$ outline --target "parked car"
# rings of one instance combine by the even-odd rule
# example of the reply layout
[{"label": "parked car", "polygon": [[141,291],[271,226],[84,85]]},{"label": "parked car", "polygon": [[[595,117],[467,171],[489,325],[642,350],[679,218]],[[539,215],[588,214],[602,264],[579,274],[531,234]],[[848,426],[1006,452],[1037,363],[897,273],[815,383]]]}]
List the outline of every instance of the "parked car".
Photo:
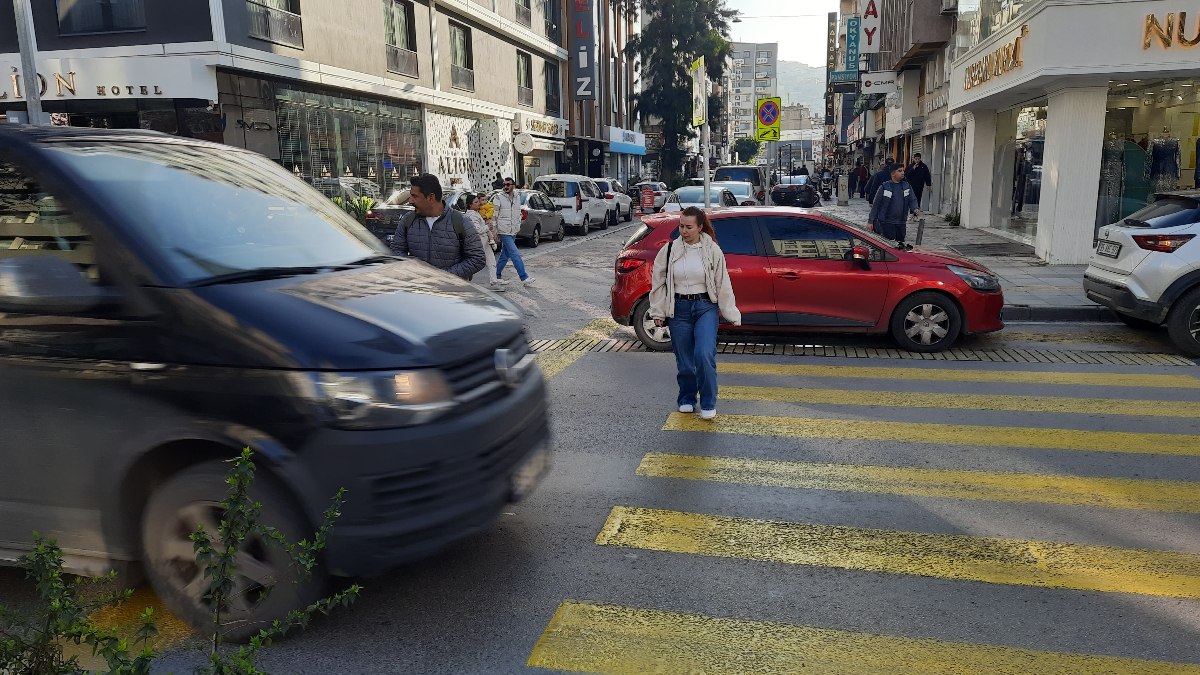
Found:
[{"label": "parked car", "polygon": [[604,194],[607,203],[611,225],[615,226],[620,218],[627,222],[632,221],[633,199],[628,195],[625,186],[615,179],[607,178],[595,179],[596,184]]},{"label": "parked car", "polygon": [[557,205],[561,207],[560,212],[567,226],[574,228],[580,235],[586,235],[593,226],[605,230],[608,225],[608,204],[600,189],[592,179],[581,175],[565,174],[552,174],[539,177],[534,182],[533,189],[544,193]]},{"label": "parked car", "polygon": [[736,201],[738,206],[763,206],[764,204],[758,200],[754,194],[753,185],[747,182],[733,181],[728,181],[724,182],[710,182],[710,188],[728,189],[733,195]]},{"label": "parked car", "polygon": [[1157,194],[1152,203],[1120,222],[1100,228],[1097,241],[1084,276],[1083,284],[1088,298],[1112,310],[1126,324],[1136,327],[1155,327],[1165,323],[1173,341],[1184,353],[1200,357],[1200,242],[1194,241],[1200,233],[1200,189]]},{"label": "parked car", "polygon": [[773,205],[781,206],[794,206],[804,208],[813,208],[821,205],[821,196],[814,181],[811,181],[809,176],[803,175],[781,177],[780,182],[773,187],[770,194]]},{"label": "parked car", "polygon": [[643,187],[648,187],[654,192],[654,211],[658,211],[662,209],[671,191],[665,183],[657,181],[644,181],[639,183],[635,186],[636,194],[630,196],[640,204],[641,202],[641,192]]},{"label": "parked car", "polygon": [[362,197],[369,197],[378,201],[382,193],[379,186],[374,180],[350,176],[340,176],[342,177],[318,178],[313,181],[313,185],[320,191],[328,197],[339,197],[349,199],[356,199]]},{"label": "parked car", "polygon": [[692,206],[703,208],[734,207],[738,205],[737,200],[728,189],[715,188],[710,185],[709,202],[705,206],[704,201],[703,187],[689,186],[680,188],[671,193],[662,209],[663,213],[676,213]]},{"label": "parked car", "polygon": [[[819,212],[785,207],[716,210],[710,214],[718,241],[725,254],[743,322],[740,332],[808,332],[889,333],[905,349],[921,352],[941,351],[952,346],[960,335],[1000,330],[1003,296],[997,276],[970,259],[922,250],[901,251],[850,223]],[[655,327],[648,310],[652,263],[657,252],[677,234],[678,214],[646,217],[616,258],[615,281],[611,290],[611,314],[618,323],[633,326],[640,340],[652,350],[670,350],[669,329]]]},{"label": "parked car", "polygon": [[[543,239],[547,237],[555,241],[563,241],[566,225],[560,208],[545,193],[535,190],[515,190],[521,207],[522,225],[516,239],[523,241],[533,248],[538,247]],[[488,198],[493,198],[497,193],[493,192]]]},{"label": "parked car", "polygon": [[549,464],[547,392],[528,345],[520,313],[512,303],[414,259],[392,257],[385,246],[323,195],[266,157],[243,149],[151,132],[4,125],[0,127],[0,407],[5,412],[0,477],[0,562],[11,564],[32,545],[34,531],[53,537],[66,553],[67,572],[94,573],[139,562],[170,611],[197,626],[211,620],[206,583],[189,535],[202,526],[214,537],[230,459],[250,446],[258,472],[250,497],[262,505],[260,522],[294,541],[308,537],[340,487],[349,491],[314,577],[301,578],[291,557],[256,532],[240,550],[232,593],[239,599],[222,615],[227,638],[241,639],[321,597],[328,575],[375,576],[490,526],[507,503],[528,493]]},{"label": "parked car", "polygon": [[[372,207],[366,214],[365,225],[376,237],[385,242],[391,241],[402,219],[415,210],[410,201],[410,191],[407,187],[401,190],[395,190],[388,198]],[[466,200],[466,196],[473,193],[462,189],[456,189],[443,194],[443,201],[449,206],[461,212],[465,212],[469,205]]]},{"label": "parked car", "polygon": [[758,165],[727,165],[716,168],[712,179],[717,182],[747,182],[752,183],[754,195],[763,205],[767,205],[768,191],[770,187],[766,166]]}]

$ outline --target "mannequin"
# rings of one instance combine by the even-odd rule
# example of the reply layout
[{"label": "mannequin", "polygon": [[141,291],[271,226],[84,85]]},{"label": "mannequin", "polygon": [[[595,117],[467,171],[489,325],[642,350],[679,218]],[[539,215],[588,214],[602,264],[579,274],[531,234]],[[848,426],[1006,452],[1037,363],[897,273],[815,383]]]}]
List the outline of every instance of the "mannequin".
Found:
[{"label": "mannequin", "polygon": [[1099,194],[1096,221],[1097,228],[1117,222],[1120,218],[1121,204],[1125,180],[1125,140],[1114,131],[1109,133],[1103,144]]},{"label": "mannequin", "polygon": [[1152,191],[1156,193],[1177,189],[1180,172],[1180,147],[1179,140],[1172,137],[1168,127],[1164,127],[1160,135],[1151,140],[1146,167],[1146,175],[1150,182]]}]

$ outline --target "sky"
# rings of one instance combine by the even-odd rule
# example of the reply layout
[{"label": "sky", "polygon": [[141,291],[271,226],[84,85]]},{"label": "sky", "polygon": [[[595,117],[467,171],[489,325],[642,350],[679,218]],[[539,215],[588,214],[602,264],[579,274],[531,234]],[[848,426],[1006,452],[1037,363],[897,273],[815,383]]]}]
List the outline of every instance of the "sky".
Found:
[{"label": "sky", "polygon": [[799,62],[820,67],[825,66],[827,17],[829,12],[838,12],[839,0],[726,0],[727,6],[740,12],[745,18],[732,26],[732,37],[734,41],[749,42],[779,42],[779,59]]}]

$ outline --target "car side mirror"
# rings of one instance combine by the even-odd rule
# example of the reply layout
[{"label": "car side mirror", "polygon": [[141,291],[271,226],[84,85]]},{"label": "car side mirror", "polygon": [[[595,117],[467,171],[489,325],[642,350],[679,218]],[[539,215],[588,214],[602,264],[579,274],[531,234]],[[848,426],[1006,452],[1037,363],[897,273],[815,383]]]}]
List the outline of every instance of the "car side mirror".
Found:
[{"label": "car side mirror", "polygon": [[93,285],[86,280],[75,265],[58,256],[49,254],[17,257],[0,260],[0,311],[20,313],[59,314],[75,314],[92,310],[116,300],[116,294],[110,290]]},{"label": "car side mirror", "polygon": [[859,265],[862,269],[867,270],[871,269],[870,258],[870,250],[867,246],[857,245],[852,248],[850,256],[851,260]]}]

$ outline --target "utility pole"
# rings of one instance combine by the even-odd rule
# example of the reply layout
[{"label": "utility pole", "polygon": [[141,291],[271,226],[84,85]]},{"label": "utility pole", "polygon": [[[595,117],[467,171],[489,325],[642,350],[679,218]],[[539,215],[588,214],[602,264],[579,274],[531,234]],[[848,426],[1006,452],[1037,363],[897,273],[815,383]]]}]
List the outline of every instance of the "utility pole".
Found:
[{"label": "utility pole", "polygon": [[33,125],[49,125],[49,118],[42,112],[41,102],[40,81],[36,67],[37,46],[30,0],[14,0],[14,9],[21,62],[21,78],[24,83],[23,92],[27,107],[28,122]]}]

